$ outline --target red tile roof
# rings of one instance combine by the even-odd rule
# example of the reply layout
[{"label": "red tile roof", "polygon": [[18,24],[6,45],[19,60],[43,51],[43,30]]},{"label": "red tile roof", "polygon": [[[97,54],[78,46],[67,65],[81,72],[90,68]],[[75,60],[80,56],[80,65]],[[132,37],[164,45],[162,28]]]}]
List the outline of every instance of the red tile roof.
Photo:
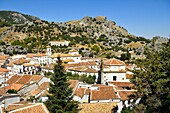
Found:
[{"label": "red tile roof", "polygon": [[13,62],[10,61],[9,65],[8,63],[7,66],[9,67],[13,67]]},{"label": "red tile roof", "polygon": [[25,59],[26,58],[21,58],[19,59],[14,61],[13,63],[17,65],[21,65],[25,63],[28,63],[30,61]]},{"label": "red tile roof", "polygon": [[81,109],[79,113],[111,113],[112,109],[118,104],[115,102],[106,102],[102,103],[101,102],[97,103],[87,103],[79,104],[79,106]]},{"label": "red tile roof", "polygon": [[31,91],[31,95],[35,96],[36,95],[43,91],[43,90],[47,92],[47,88],[49,87],[49,82],[46,82],[42,83],[39,87],[39,88],[32,92]]},{"label": "red tile roof", "polygon": [[37,83],[38,82],[44,77],[40,75],[29,75],[33,77],[29,80],[32,81],[33,81]]},{"label": "red tile roof", "polygon": [[13,75],[7,82],[7,84],[13,84],[11,83],[22,84],[28,84],[32,81],[37,83],[39,81],[44,77],[40,75],[25,75],[21,76],[17,75]]},{"label": "red tile roof", "polygon": [[9,105],[9,107],[7,109],[8,113],[50,113],[46,107],[43,103],[38,103],[34,104],[28,104],[24,105],[22,104],[15,106],[17,105],[13,104]]},{"label": "red tile roof", "polygon": [[71,52],[79,52],[77,50],[73,49],[71,50],[69,51]]},{"label": "red tile roof", "polygon": [[129,96],[135,92],[136,91],[119,91],[119,94],[121,98],[121,100],[127,100],[128,99],[128,95]]},{"label": "red tile roof", "polygon": [[115,59],[109,59],[104,62],[104,65],[110,65],[108,66],[115,65],[126,65],[124,62],[114,58]]},{"label": "red tile roof", "polygon": [[20,84],[25,84],[29,83],[32,77],[31,75],[24,75],[15,83]]},{"label": "red tile roof", "polygon": [[21,89],[24,85],[25,84],[12,84],[8,86],[7,87],[8,91],[9,89],[13,89],[17,91]]},{"label": "red tile roof", "polygon": [[8,72],[11,71],[5,68],[0,68],[0,72]]},{"label": "red tile roof", "polygon": [[114,90],[112,86],[99,86],[99,90],[91,90],[91,100],[107,100],[115,98],[118,98],[118,96],[116,95]]},{"label": "red tile roof", "polygon": [[84,95],[85,88],[80,88],[76,89],[76,91],[74,92],[74,96],[75,95],[82,98]]},{"label": "red tile roof", "polygon": [[68,86],[74,90],[75,89],[77,84],[78,84],[78,80],[70,80],[67,82],[71,85]]},{"label": "red tile roof", "polygon": [[17,75],[13,75],[8,81],[7,79],[7,84],[9,84],[16,83],[22,76]]},{"label": "red tile roof", "polygon": [[79,66],[72,68],[68,68],[68,70],[80,72],[93,73],[98,73],[98,71],[94,69],[92,69],[86,66]]},{"label": "red tile roof", "polygon": [[119,87],[133,87],[135,85],[130,82],[118,82],[114,81],[112,82],[108,82]]},{"label": "red tile roof", "polygon": [[7,55],[0,55],[0,60],[5,60],[9,58],[9,56]]}]

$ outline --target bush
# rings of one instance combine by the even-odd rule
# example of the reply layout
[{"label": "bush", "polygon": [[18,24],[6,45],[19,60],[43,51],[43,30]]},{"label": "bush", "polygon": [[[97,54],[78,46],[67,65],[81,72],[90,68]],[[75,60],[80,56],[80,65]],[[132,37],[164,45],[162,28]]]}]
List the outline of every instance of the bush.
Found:
[{"label": "bush", "polygon": [[7,93],[12,94],[17,94],[17,91],[13,89],[9,89],[7,92]]}]

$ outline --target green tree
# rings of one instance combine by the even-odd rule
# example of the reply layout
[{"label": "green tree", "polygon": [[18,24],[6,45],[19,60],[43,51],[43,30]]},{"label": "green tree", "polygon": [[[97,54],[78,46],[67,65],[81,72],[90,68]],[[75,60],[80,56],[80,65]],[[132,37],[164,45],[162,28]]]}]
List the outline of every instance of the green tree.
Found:
[{"label": "green tree", "polygon": [[50,85],[49,92],[50,94],[48,96],[49,100],[46,102],[45,103],[51,113],[77,113],[79,111],[78,107],[78,103],[72,100],[72,91],[69,87],[69,85],[67,81],[67,77],[63,67],[62,64],[62,60],[61,62],[60,57],[56,58],[58,59],[57,61],[57,65],[54,66],[54,73],[51,78],[52,83]]},{"label": "green tree", "polygon": [[137,97],[142,97],[141,102],[134,110],[134,112],[137,108],[139,113],[139,108],[141,112],[151,113],[149,112],[159,113],[163,112],[164,113],[169,113],[170,111],[170,45],[169,43],[162,49],[164,50],[157,52],[159,51],[152,50],[154,51],[147,51],[146,59],[141,62],[140,65],[142,67],[141,70],[137,70],[133,73],[135,73],[135,75],[132,79],[132,83],[133,81],[136,85],[136,89],[139,91],[136,94]]},{"label": "green tree", "polygon": [[126,53],[122,53],[120,59],[123,60],[130,60],[131,56],[131,55],[128,50],[128,48]]},{"label": "green tree", "polygon": [[13,89],[9,89],[7,92],[7,93],[12,94],[17,94],[17,91]]},{"label": "green tree", "polygon": [[0,41],[0,45],[5,45],[5,42],[1,40]]},{"label": "green tree", "polygon": [[98,53],[100,49],[99,46],[95,45],[91,48],[91,49],[95,51],[97,53]]}]

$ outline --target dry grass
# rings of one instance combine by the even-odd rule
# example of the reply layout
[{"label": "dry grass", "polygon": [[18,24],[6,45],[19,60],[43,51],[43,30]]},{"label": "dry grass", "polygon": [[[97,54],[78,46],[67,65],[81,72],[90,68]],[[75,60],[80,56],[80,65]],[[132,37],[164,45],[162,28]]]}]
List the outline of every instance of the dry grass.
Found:
[{"label": "dry grass", "polygon": [[74,20],[66,22],[68,24],[75,24],[75,25],[79,23],[81,21],[79,20]]},{"label": "dry grass", "polygon": [[145,44],[141,44],[140,42],[132,42],[128,44],[127,43],[125,47],[132,48],[137,48],[143,46],[145,46]]},{"label": "dry grass", "polygon": [[111,102],[109,103],[93,103],[79,104],[79,107],[83,109],[79,112],[82,113],[111,113],[111,110],[114,109],[112,108],[118,104],[116,103]]},{"label": "dry grass", "polygon": [[0,33],[1,33],[9,28],[7,27],[3,27],[1,28],[0,29]]}]

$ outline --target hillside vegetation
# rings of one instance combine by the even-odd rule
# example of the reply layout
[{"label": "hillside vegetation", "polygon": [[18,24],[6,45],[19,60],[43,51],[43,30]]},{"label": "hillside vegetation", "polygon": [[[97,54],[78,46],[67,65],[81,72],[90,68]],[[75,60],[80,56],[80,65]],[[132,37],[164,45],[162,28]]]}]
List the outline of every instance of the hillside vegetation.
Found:
[{"label": "hillside vegetation", "polygon": [[[77,45],[83,48],[78,48],[80,53],[86,55],[87,51],[90,56],[112,57],[116,54],[114,53],[120,50],[124,52],[128,49],[134,50],[134,52],[139,53],[144,50],[144,46],[148,45],[152,41],[143,37],[138,37],[131,34],[124,28],[116,24],[116,22],[107,19],[107,17],[103,16],[92,17],[88,16],[85,17],[80,20],[75,20],[67,22],[50,22],[42,20],[37,17],[32,16],[23,14],[17,12],[9,11],[0,11],[0,38],[7,44],[17,45],[18,44],[23,47],[30,48],[30,52],[34,52],[39,51],[43,52],[50,41],[57,40],[65,40],[70,41],[70,47],[77,47]],[[63,51],[67,50],[63,48],[54,48],[53,46],[53,51]],[[92,47],[97,44],[99,51],[95,51]],[[86,53],[83,52],[86,51]]]}]

